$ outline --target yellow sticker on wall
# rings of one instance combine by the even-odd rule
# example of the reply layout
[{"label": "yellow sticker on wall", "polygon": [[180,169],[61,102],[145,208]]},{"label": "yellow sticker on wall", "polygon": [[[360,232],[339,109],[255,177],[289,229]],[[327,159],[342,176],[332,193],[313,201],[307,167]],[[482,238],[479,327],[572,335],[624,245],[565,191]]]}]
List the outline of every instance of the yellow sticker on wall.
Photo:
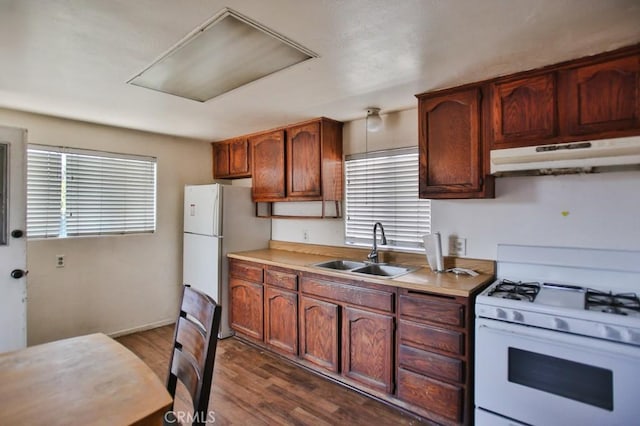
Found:
[{"label": "yellow sticker on wall", "polygon": [[571,212],[567,211],[562,211],[561,213],[563,217],[565,217],[569,216],[569,213]]}]

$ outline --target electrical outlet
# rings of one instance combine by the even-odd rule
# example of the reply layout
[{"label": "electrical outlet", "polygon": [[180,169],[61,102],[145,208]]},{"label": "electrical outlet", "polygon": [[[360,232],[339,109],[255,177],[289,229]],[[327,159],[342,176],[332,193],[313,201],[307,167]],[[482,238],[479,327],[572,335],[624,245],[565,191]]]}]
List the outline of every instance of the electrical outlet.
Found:
[{"label": "electrical outlet", "polygon": [[310,235],[309,230],[305,230],[307,229],[303,230],[303,241],[308,242],[310,238]]},{"label": "electrical outlet", "polygon": [[449,248],[450,255],[455,256],[461,257],[462,256],[466,256],[467,252],[467,239],[455,236],[455,237],[450,238],[450,250]]},{"label": "electrical outlet", "polygon": [[65,262],[64,255],[56,255],[56,266],[57,268],[61,268],[65,267]]}]

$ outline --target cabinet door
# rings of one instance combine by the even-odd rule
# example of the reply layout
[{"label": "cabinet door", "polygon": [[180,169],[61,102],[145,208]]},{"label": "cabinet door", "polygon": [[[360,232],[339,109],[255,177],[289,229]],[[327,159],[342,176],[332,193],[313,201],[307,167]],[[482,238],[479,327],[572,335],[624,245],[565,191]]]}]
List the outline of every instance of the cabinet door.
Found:
[{"label": "cabinet door", "polygon": [[616,131],[621,131],[640,128],[640,55],[636,54],[632,56],[577,68],[568,71],[566,78],[567,85],[566,116],[568,131],[571,135],[593,134],[601,132]]},{"label": "cabinet door", "polygon": [[317,122],[293,127],[287,129],[287,194],[289,198],[299,198],[303,199],[314,198],[319,198],[321,195],[321,157],[320,124],[321,123]]},{"label": "cabinet door", "polygon": [[298,332],[297,321],[298,317],[297,294],[293,292],[266,286],[265,289],[265,342],[280,351],[288,354],[297,355],[298,351]]},{"label": "cabinet door", "polygon": [[257,340],[263,340],[263,285],[240,279],[231,277],[229,280],[230,290],[230,326],[237,332]]},{"label": "cabinet door", "polygon": [[481,192],[483,171],[481,143],[480,102],[480,88],[473,88],[457,92],[420,98],[419,105],[419,159],[419,190],[421,198],[467,198],[464,194]]},{"label": "cabinet door", "polygon": [[555,72],[543,75],[504,82],[498,82],[491,85],[492,105],[493,148],[524,146],[541,144],[546,139],[557,136],[557,110]]},{"label": "cabinet door", "polygon": [[300,357],[303,359],[332,372],[339,372],[339,306],[334,304],[317,300],[309,297],[301,296],[300,301]]},{"label": "cabinet door", "polygon": [[229,173],[229,145],[225,142],[219,142],[215,143],[212,143],[213,155],[213,175],[214,179],[224,178],[228,177]]},{"label": "cabinet door", "polygon": [[250,139],[252,154],[252,196],[254,201],[277,201],[285,198],[285,148],[284,131],[281,130],[255,136]]},{"label": "cabinet door", "polygon": [[251,175],[250,164],[250,152],[248,139],[243,138],[236,139],[229,142],[229,174],[236,177],[241,177],[245,176],[248,177]]},{"label": "cabinet door", "polygon": [[393,393],[393,344],[394,320],[392,316],[373,313],[349,307],[344,307],[344,314],[342,340],[343,348],[343,374],[347,377],[374,389],[389,393]]}]

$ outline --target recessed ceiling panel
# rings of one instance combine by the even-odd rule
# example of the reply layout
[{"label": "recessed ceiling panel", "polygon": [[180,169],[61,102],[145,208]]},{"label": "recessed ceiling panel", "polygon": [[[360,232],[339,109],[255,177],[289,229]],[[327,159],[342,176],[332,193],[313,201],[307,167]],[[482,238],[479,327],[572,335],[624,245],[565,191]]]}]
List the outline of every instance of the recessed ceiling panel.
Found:
[{"label": "recessed ceiling panel", "polygon": [[142,72],[130,80],[130,84],[202,102],[288,67],[318,56],[312,52],[269,29],[230,9],[226,9],[211,20],[197,29]]}]

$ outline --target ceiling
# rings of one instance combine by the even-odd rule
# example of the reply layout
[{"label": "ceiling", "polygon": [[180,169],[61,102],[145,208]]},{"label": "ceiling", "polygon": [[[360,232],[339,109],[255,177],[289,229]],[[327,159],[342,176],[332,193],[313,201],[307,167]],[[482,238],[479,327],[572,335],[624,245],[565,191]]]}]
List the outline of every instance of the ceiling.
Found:
[{"label": "ceiling", "polygon": [[[546,65],[640,42],[640,0],[283,0],[0,0],[0,107],[15,109],[129,128],[207,140],[217,140],[320,116],[346,121],[364,117],[367,106],[380,106],[383,114],[416,106],[415,94]],[[130,85],[125,83],[224,7],[232,8],[317,53],[319,57],[291,67],[202,103]]]}]

